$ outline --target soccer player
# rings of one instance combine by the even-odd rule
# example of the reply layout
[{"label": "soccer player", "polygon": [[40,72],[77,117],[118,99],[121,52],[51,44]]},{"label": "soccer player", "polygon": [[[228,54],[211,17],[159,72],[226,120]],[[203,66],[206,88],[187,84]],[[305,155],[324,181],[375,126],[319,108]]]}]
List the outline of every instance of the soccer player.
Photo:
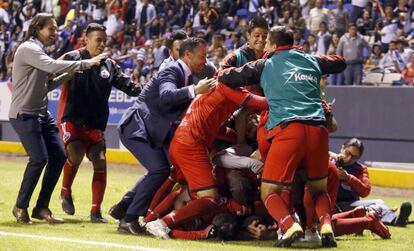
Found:
[{"label": "soccer player", "polygon": [[[68,157],[64,166],[63,182],[60,196],[63,211],[72,216],[75,212],[72,196],[72,185],[79,167],[85,155],[91,160],[94,170],[92,182],[92,205],[90,213],[91,222],[107,223],[106,219],[102,217],[101,206],[104,196],[107,178],[105,153],[106,151],[104,133],[109,115],[108,100],[113,86],[131,96],[138,96],[142,89],[121,72],[121,68],[110,59],[106,59],[97,66],[87,70],[76,72],[70,81],[66,82],[63,86],[59,102],[58,124]],[[63,60],[81,60],[93,57],[103,52],[106,42],[106,27],[96,23],[90,23],[86,29],[85,47],[68,53],[63,56]]]},{"label": "soccer player", "polygon": [[[36,205],[33,209],[32,217],[41,220],[45,220],[51,224],[64,222],[63,219],[55,218],[49,208],[49,204],[52,193],[58,180],[64,163],[66,159],[62,143],[58,135],[58,131],[55,120],[48,111],[48,104],[47,93],[56,88],[70,77],[73,72],[80,70],[86,70],[96,65],[108,55],[102,54],[86,60],[70,61],[54,60],[45,53],[45,47],[52,45],[57,37],[57,24],[52,14],[44,13],[38,13],[31,21],[23,43],[16,49],[12,72],[13,84],[12,99],[9,113],[10,123],[20,138],[21,142],[29,157],[17,199],[12,212],[18,223],[27,224],[32,223],[27,210],[33,192],[45,167],[42,185]],[[54,79],[49,79],[50,74],[65,73]]]},{"label": "soccer player", "polygon": [[303,235],[303,229],[290,214],[288,202],[290,201],[289,186],[293,181],[296,170],[301,163],[305,166],[307,175],[309,179],[308,185],[312,193],[317,215],[320,222],[323,246],[336,246],[330,218],[330,201],[326,192],[328,153],[328,133],[325,126],[326,121],[321,103],[319,81],[322,75],[341,72],[347,67],[342,57],[334,56],[315,57],[296,49],[293,45],[293,32],[288,28],[281,26],[271,28],[266,41],[266,49],[269,53],[268,58],[249,63],[242,67],[225,70],[218,77],[219,81],[231,87],[237,87],[249,84],[260,84],[269,103],[269,119],[265,127],[269,130],[268,137],[271,144],[266,160],[262,177],[261,197],[272,217],[278,222],[283,234],[281,239],[277,242],[277,246],[288,246]]}]

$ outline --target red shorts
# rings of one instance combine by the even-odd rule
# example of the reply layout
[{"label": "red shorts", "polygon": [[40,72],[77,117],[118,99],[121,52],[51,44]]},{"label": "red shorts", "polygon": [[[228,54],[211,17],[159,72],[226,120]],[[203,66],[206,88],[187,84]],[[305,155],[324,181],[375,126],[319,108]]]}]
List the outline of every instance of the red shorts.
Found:
[{"label": "red shorts", "polygon": [[262,178],[262,182],[278,184],[279,185],[290,185],[293,181],[297,167],[305,167],[308,180],[313,180],[325,178],[328,172],[328,133],[326,128],[321,126],[308,125],[300,122],[291,122],[284,128],[277,126],[270,130],[268,135],[272,142],[265,163]]},{"label": "red shorts", "polygon": [[216,182],[213,173],[213,168],[206,145],[200,142],[187,143],[183,143],[174,139],[173,139],[170,145],[169,153],[171,161],[174,166],[181,171],[188,184],[190,192],[195,192],[210,189],[216,187]]},{"label": "red shorts", "polygon": [[92,146],[96,144],[105,144],[104,132],[98,129],[94,129],[83,126],[77,125],[71,122],[64,122],[59,125],[59,131],[63,141],[65,149],[69,143],[73,141],[81,141],[84,145],[87,150]]}]

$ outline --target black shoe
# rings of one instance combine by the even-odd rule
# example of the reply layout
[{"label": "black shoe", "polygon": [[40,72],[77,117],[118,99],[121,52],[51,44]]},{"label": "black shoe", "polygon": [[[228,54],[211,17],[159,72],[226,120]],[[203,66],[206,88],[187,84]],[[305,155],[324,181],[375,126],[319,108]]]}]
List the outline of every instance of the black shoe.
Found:
[{"label": "black shoe", "polygon": [[146,229],[140,226],[138,221],[128,222],[123,221],[125,220],[121,220],[118,227],[118,232],[135,235],[138,235],[144,232],[145,230]]},{"label": "black shoe", "polygon": [[66,196],[62,194],[61,193],[60,197],[62,208],[65,213],[70,215],[74,215],[75,211],[75,208],[73,202],[72,196]]},{"label": "black shoe", "polygon": [[124,218],[126,214],[126,210],[120,206],[118,205],[120,204],[115,204],[115,205],[111,207],[108,213],[110,216],[117,220],[120,220]]},{"label": "black shoe", "polygon": [[402,203],[399,209],[399,213],[395,219],[394,220],[393,225],[402,227],[406,226],[410,215],[412,210],[412,206],[410,202],[407,201]]},{"label": "black shoe", "polygon": [[99,212],[100,213],[91,213],[90,215],[90,219],[92,223],[108,223],[108,220],[105,218],[101,216],[103,215]]}]

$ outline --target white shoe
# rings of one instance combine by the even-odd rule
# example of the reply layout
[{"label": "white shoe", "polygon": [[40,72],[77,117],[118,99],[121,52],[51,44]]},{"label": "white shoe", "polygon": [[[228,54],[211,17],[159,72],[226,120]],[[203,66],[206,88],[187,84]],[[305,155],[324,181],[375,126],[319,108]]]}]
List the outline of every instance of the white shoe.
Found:
[{"label": "white shoe", "polygon": [[313,231],[309,229],[306,229],[304,234],[304,238],[302,238],[292,243],[292,247],[297,248],[317,248],[322,246],[321,243],[321,238],[318,232],[317,231]]},{"label": "white shoe", "polygon": [[170,238],[169,233],[171,231],[169,227],[167,226],[165,222],[160,219],[157,219],[157,220],[149,222],[145,225],[146,231],[152,235],[158,238],[164,239],[168,239]]}]

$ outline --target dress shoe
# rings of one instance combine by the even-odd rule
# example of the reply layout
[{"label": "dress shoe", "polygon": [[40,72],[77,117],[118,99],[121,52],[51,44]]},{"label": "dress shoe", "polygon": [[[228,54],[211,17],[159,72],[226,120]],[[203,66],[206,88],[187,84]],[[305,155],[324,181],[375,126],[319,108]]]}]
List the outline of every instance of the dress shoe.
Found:
[{"label": "dress shoe", "polygon": [[18,223],[25,224],[32,224],[32,223],[29,216],[28,212],[26,208],[19,208],[15,205],[12,211],[12,212]]},{"label": "dress shoe", "polygon": [[118,232],[135,235],[138,235],[144,232],[146,230],[142,227],[141,227],[138,221],[128,222],[123,221],[125,220],[121,220],[118,227]]},{"label": "dress shoe", "polygon": [[124,218],[126,213],[126,209],[125,209],[118,205],[120,204],[114,204],[110,209],[108,213],[110,216],[117,220],[120,220]]},{"label": "dress shoe", "polygon": [[91,213],[90,215],[90,219],[92,223],[108,223],[108,220],[106,218],[102,217],[102,216],[101,212],[97,212],[99,213]]},{"label": "dress shoe", "polygon": [[48,222],[50,224],[55,224],[64,223],[64,220],[60,218],[57,218],[52,215],[52,213],[49,208],[34,208],[32,212],[32,218],[35,218],[40,220],[44,220]]},{"label": "dress shoe", "polygon": [[75,211],[75,208],[73,202],[72,196],[66,196],[63,194],[60,195],[61,205],[64,212],[70,215],[74,215]]}]

